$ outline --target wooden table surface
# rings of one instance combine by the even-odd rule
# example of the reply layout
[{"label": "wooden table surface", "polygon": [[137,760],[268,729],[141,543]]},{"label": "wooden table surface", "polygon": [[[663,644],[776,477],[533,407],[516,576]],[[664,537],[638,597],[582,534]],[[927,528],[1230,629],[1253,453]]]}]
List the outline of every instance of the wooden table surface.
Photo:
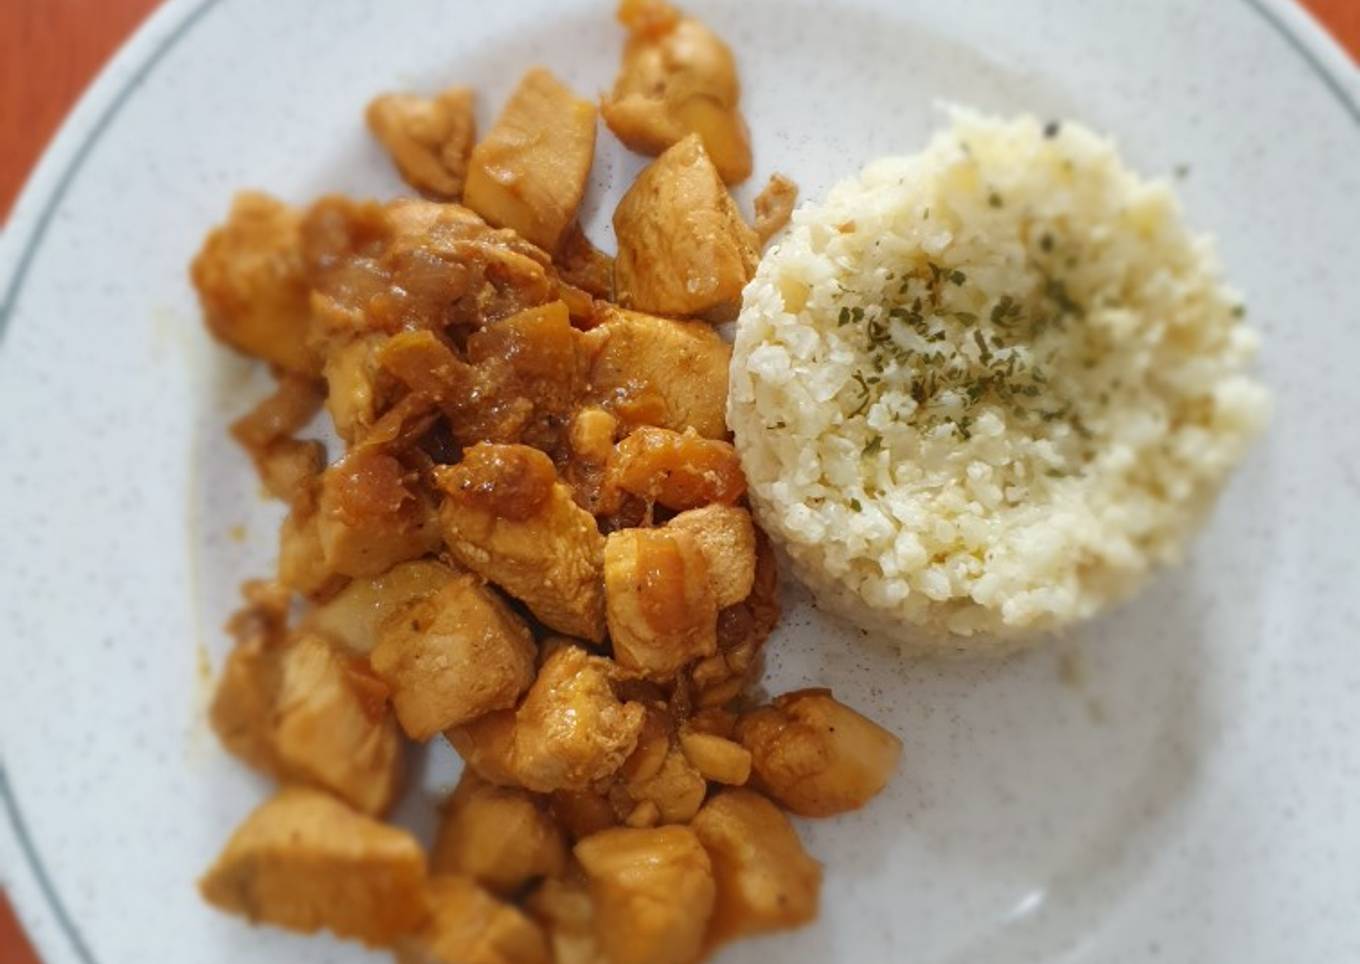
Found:
[{"label": "wooden table surface", "polygon": [[[70,107],[102,64],[160,0],[0,0],[0,146],[0,224],[5,218],[28,173]],[[1301,0],[1356,58],[1360,61],[1360,0]],[[39,964],[16,923],[4,896],[0,891],[0,964]]]}]

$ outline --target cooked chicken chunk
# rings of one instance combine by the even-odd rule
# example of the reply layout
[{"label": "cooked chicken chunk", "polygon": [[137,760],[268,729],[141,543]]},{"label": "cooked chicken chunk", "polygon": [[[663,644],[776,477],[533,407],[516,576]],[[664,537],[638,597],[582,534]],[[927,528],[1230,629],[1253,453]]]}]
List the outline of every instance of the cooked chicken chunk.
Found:
[{"label": "cooked chicken chunk", "polygon": [[354,657],[318,635],[304,634],[282,651],[278,692],[273,711],[273,746],[283,775],[327,788],[360,811],[376,815],[384,814],[395,798],[401,774],[402,741],[387,707],[387,689],[362,658]]},{"label": "cooked chicken chunk", "polygon": [[326,407],[338,435],[348,443],[361,440],[377,420],[387,400],[379,379],[378,352],[386,340],[386,335],[369,335],[333,345],[327,353],[323,369],[327,387]]},{"label": "cooked chicken chunk", "polygon": [[608,462],[611,457],[619,421],[603,408],[588,406],[573,414],[567,430],[567,459],[560,469],[561,477],[571,488],[578,505],[592,513],[600,511]]},{"label": "cooked chicken chunk", "polygon": [[582,882],[548,879],[526,901],[526,910],[537,920],[547,933],[555,964],[609,964],[595,937],[594,909],[588,890]]},{"label": "cooked chicken chunk", "polygon": [[310,303],[314,337],[329,348],[366,334],[428,329],[480,328],[527,308],[556,299],[556,285],[547,255],[512,231],[493,229],[467,207],[403,198],[382,204],[328,196],[311,205],[302,222],[302,246],[307,280],[313,290]]},{"label": "cooked chicken chunk", "polygon": [[251,766],[268,773],[279,773],[279,763],[273,740],[273,712],[279,681],[279,644],[264,633],[258,633],[239,641],[228,655],[217,681],[209,711],[210,722],[224,748]]},{"label": "cooked chicken chunk", "polygon": [[389,685],[398,720],[409,737],[422,742],[444,729],[465,723],[492,711],[512,707],[534,679],[537,652],[530,629],[493,590],[472,574],[455,575],[439,591],[409,604],[385,625],[370,658],[375,672]]},{"label": "cooked chicken chunk", "polygon": [[539,793],[565,789],[580,790],[615,773],[635,747],[645,712],[639,703],[619,701],[613,687],[620,674],[617,667],[608,659],[592,656],[576,645],[559,648],[547,659],[516,713],[514,740],[514,773],[521,785]]},{"label": "cooked chicken chunk", "polygon": [[796,927],[816,917],[822,875],[820,865],[806,853],[791,823],[781,811],[758,793],[734,788],[717,795],[706,803],[690,825],[711,858],[717,893],[708,939],[715,944],[744,935]]},{"label": "cooked chicken chunk", "polygon": [[407,94],[383,94],[369,103],[365,116],[370,130],[391,156],[404,181],[421,193],[436,200],[457,200],[462,193],[475,134],[472,90],[462,87],[452,87],[431,98]]},{"label": "cooked chicken chunk", "polygon": [[748,781],[751,769],[751,753],[738,743],[724,737],[695,730],[686,730],[679,735],[680,744],[685,756],[704,779],[738,787]]},{"label": "cooked chicken chunk", "polygon": [[469,767],[484,780],[499,786],[516,786],[520,784],[516,771],[514,753],[515,747],[516,713],[512,710],[500,710],[486,715],[461,726],[445,730],[445,736]]},{"label": "cooked chicken chunk", "polygon": [[707,792],[707,785],[704,778],[679,747],[671,746],[666,754],[659,769],[651,776],[629,782],[625,788],[630,799],[638,804],[650,804],[656,808],[656,818],[652,823],[678,824],[687,822],[698,812]]},{"label": "cooked chicken chunk", "polygon": [[226,223],[211,231],[191,266],[191,276],[198,293],[207,326],[215,337],[239,350],[290,371],[313,376],[319,373],[320,360],[308,345],[308,288],[303,266],[299,215],[286,205],[264,194],[244,191],[236,196]]},{"label": "cooked chicken chunk", "polygon": [[667,150],[642,172],[616,208],[613,220],[619,247],[614,269],[618,301],[625,307],[660,315],[695,316],[724,319],[734,316],[742,290],[753,274],[759,257],[756,235],[742,218],[697,135],[690,135]]},{"label": "cooked chicken chunk", "polygon": [[759,671],[761,650],[780,616],[776,559],[769,540],[756,530],[756,564],[751,592],[743,601],[720,610],[718,618],[718,654],[696,663],[690,672],[696,701],[700,707],[719,707],[736,697]]},{"label": "cooked chicken chunk", "polygon": [[712,503],[732,504],[745,493],[746,483],[736,451],[729,442],[701,438],[688,431],[683,434],[660,428],[643,427],[636,430],[618,443],[608,469],[607,485],[625,493],[678,510],[692,509]]},{"label": "cooked chicken chunk", "polygon": [[400,564],[377,576],[355,579],[333,597],[317,606],[307,614],[304,626],[338,640],[355,653],[367,655],[377,644],[384,624],[403,608],[418,600],[435,594],[456,578],[455,570],[430,558]]},{"label": "cooked chicken chunk", "polygon": [[593,103],[577,98],[546,69],[534,68],[525,74],[491,130],[472,152],[464,195],[466,204],[494,225],[510,228],[548,252],[555,252],[583,197],[593,158],[596,110]]},{"label": "cooked chicken chunk", "polygon": [[324,466],[324,448],[320,443],[299,441],[291,437],[309,422],[322,405],[325,395],[322,384],[312,377],[286,373],[279,380],[275,391],[230,425],[230,433],[250,456],[267,491],[276,498],[289,502],[302,496]]},{"label": "cooked chicken chunk", "polygon": [[753,782],[791,812],[810,817],[828,816],[859,808],[884,788],[896,767],[901,753],[901,741],[894,735],[833,698],[827,689],[808,689],[781,695],[770,705],[751,710],[738,720],[736,738],[752,752]]},{"label": "cooked chicken chunk", "polygon": [[691,964],[699,959],[714,903],[715,887],[710,859],[694,833],[687,827],[667,826],[654,829],[617,828],[600,833],[579,842],[573,850],[587,877],[595,909],[596,936],[610,964]]},{"label": "cooked chicken chunk", "polygon": [[566,842],[547,806],[547,801],[516,788],[498,787],[483,780],[470,769],[465,769],[461,781],[446,804],[431,858],[432,872],[458,874],[473,878],[478,884],[502,896],[510,896],[534,878],[562,876],[567,866]]},{"label": "cooked chicken chunk", "polygon": [[666,524],[668,530],[689,533],[706,559],[717,605],[722,608],[741,602],[750,594],[754,581],[756,565],[756,540],[754,524],[748,511],[742,507],[714,504],[681,512]]},{"label": "cooked chicken chunk", "polygon": [[550,952],[542,929],[517,908],[494,897],[468,878],[459,876],[435,876],[428,883],[429,920],[419,933],[403,940],[397,948],[397,964],[551,964]]},{"label": "cooked chicken chunk", "polygon": [[334,590],[345,580],[327,565],[320,538],[320,518],[314,505],[307,499],[294,504],[279,528],[278,576],[279,583],[305,596],[322,596]]},{"label": "cooked chicken chunk", "polygon": [[752,163],[748,129],[738,108],[739,88],[734,58],[728,46],[707,27],[692,17],[683,16],[662,0],[622,0],[618,16],[630,32],[614,88],[601,107],[606,124],[629,148],[644,154],[657,155],[689,134],[699,134],[725,182],[732,184],[743,180],[750,175]]},{"label": "cooked chicken chunk", "polygon": [[707,562],[696,540],[686,532],[635,528],[613,532],[607,537],[604,555],[604,576],[607,620],[616,660],[623,667],[657,679],[666,679],[689,662],[716,653],[717,608]]},{"label": "cooked chicken chunk", "polygon": [[354,577],[377,575],[400,563],[426,554],[439,547],[440,533],[433,507],[424,488],[415,484],[415,478],[396,458],[376,448],[356,448],[322,474],[317,514],[317,535],[326,567],[332,572]]},{"label": "cooked chicken chunk", "polygon": [[796,203],[798,190],[796,184],[782,174],[774,173],[754,201],[755,219],[753,227],[762,247],[780,230],[787,224],[792,214]]},{"label": "cooked chicken chunk", "polygon": [[652,425],[680,432],[691,429],[707,439],[725,438],[727,430],[725,415],[731,347],[706,323],[674,320],[611,307],[603,310],[601,323],[583,337],[592,355],[588,391],[630,427]]},{"label": "cooked chicken chunk", "polygon": [[439,515],[449,552],[463,565],[522,600],[538,619],[553,629],[575,637],[599,641],[604,633],[602,570],[603,540],[590,513],[576,505],[569,488],[556,480],[554,465],[544,453],[522,445],[479,444],[465,451],[460,464],[435,470],[435,480],[446,496]]},{"label": "cooked chicken chunk", "polygon": [[239,827],[199,884],[203,897],[218,908],[262,922],[309,933],[324,927],[342,937],[356,938],[374,946],[388,945],[421,925],[426,917],[424,856],[417,841],[407,833],[357,813],[322,791],[290,786],[259,807]]}]

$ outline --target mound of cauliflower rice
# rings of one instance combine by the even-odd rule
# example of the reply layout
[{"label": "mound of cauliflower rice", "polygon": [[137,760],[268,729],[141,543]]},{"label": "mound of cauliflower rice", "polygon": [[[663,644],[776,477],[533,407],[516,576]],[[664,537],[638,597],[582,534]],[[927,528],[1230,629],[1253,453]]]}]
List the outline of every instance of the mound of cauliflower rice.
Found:
[{"label": "mound of cauliflower rice", "polygon": [[1266,418],[1269,394],[1243,372],[1257,346],[1238,295],[1222,282],[1210,239],[1189,233],[1167,183],[1142,180],[1123,165],[1111,143],[1074,123],[1042,124],[1030,116],[1004,122],[961,110],[921,154],[878,160],[832,190],[825,202],[798,210],[788,235],[765,256],[744,295],[733,355],[729,415],[758,516],[824,606],[911,646],[967,652],[1007,650],[1090,615],[1135,590],[1157,565],[1177,561],[1226,477]]}]

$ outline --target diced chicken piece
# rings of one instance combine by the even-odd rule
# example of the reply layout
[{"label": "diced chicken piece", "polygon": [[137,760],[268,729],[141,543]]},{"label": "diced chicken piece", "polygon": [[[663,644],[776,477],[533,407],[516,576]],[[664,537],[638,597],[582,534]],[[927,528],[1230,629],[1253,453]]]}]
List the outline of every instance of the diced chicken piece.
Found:
[{"label": "diced chicken piece", "polygon": [[696,814],[703,803],[707,790],[706,780],[678,747],[671,747],[658,771],[648,778],[630,782],[626,788],[629,797],[638,804],[650,802],[657,807],[658,822],[668,824],[686,823]]},{"label": "diced chicken piece", "polygon": [[756,565],[756,543],[755,528],[749,512],[745,508],[720,504],[713,504],[679,513],[667,523],[666,529],[688,533],[694,540],[707,561],[711,582],[718,607],[723,608],[737,604],[749,596],[754,582]]},{"label": "diced chicken piece", "polygon": [[345,580],[327,565],[321,541],[319,516],[315,506],[304,502],[295,503],[279,528],[278,579],[285,586],[303,595],[317,597],[332,591]]},{"label": "diced chicken piece", "polygon": [[375,672],[389,685],[398,720],[409,737],[423,742],[442,730],[463,724],[492,711],[512,707],[534,679],[537,652],[530,629],[493,590],[472,574],[459,574],[450,579],[441,589],[400,609],[384,627],[370,657]]},{"label": "diced chicken piece", "polygon": [[435,480],[446,496],[439,515],[449,552],[463,565],[522,600],[538,619],[553,629],[575,637],[600,641],[605,633],[602,576],[603,539],[591,514],[576,504],[568,487],[557,481],[552,461],[543,453],[523,445],[479,444],[465,451],[460,464],[435,470]]},{"label": "diced chicken piece", "polygon": [[613,532],[606,538],[604,574],[607,620],[615,658],[621,666],[656,679],[666,679],[689,662],[716,653],[717,608],[706,560],[695,539],[686,532],[635,528]]},{"label": "diced chicken piece", "polygon": [[498,895],[511,896],[535,878],[562,876],[567,866],[567,845],[547,806],[547,801],[515,788],[499,787],[482,780],[467,768],[445,807],[431,858],[432,872],[465,875]]},{"label": "diced chicken piece", "polygon": [[326,567],[332,572],[353,577],[377,575],[399,563],[425,555],[439,547],[440,534],[433,506],[424,489],[397,459],[377,448],[356,448],[322,475],[317,516],[318,537]]},{"label": "diced chicken piece", "polygon": [[602,113],[607,125],[629,148],[644,154],[657,155],[689,134],[699,134],[724,180],[730,184],[744,180],[751,172],[752,162],[749,133],[738,106],[740,92],[734,59],[728,45],[697,19],[681,15],[662,0],[622,0],[618,18],[631,30],[611,95],[603,102]]},{"label": "diced chicken piece", "polygon": [[787,224],[791,217],[796,203],[798,191],[797,186],[793,181],[781,174],[775,173],[754,200],[755,221],[753,227],[759,242],[762,247]]},{"label": "diced chicken piece", "polygon": [[718,653],[694,665],[689,673],[698,705],[707,708],[721,707],[740,694],[759,672],[762,646],[779,619],[777,562],[769,540],[756,530],[756,567],[751,592],[743,601],[720,610],[718,617]]},{"label": "diced chicken piece", "polygon": [[678,316],[703,316],[715,321],[734,317],[743,288],[753,275],[759,256],[756,235],[743,219],[697,136],[692,134],[670,148],[642,172],[620,202],[612,218],[619,247],[615,262],[615,286],[621,306],[655,314]]},{"label": "diced chicken piece", "polygon": [[727,431],[725,415],[731,348],[708,324],[663,318],[612,307],[603,310],[602,322],[583,337],[593,354],[589,378],[589,393],[631,427],[651,425],[680,432],[691,429],[706,438],[722,439]]},{"label": "diced chicken piece", "polygon": [[652,829],[616,828],[579,841],[574,852],[587,877],[595,910],[596,936],[610,964],[691,964],[699,959],[714,904],[715,886],[710,859],[694,833],[687,827],[669,826]]},{"label": "diced chicken piece", "polygon": [[303,254],[312,294],[310,301],[314,338],[330,347],[367,334],[427,329],[478,328],[557,297],[548,255],[510,231],[493,229],[467,207],[404,198],[381,204],[327,196],[310,207],[302,222]]},{"label": "diced chicken piece", "polygon": [[621,491],[675,510],[687,510],[714,503],[732,504],[745,494],[746,482],[736,450],[727,442],[702,438],[692,432],[678,433],[667,429],[644,427],[636,430],[618,443],[609,466],[607,484]]},{"label": "diced chicken piece", "polygon": [[404,939],[397,948],[397,964],[551,964],[550,948],[540,927],[517,908],[494,897],[468,878],[457,876],[435,876],[428,883],[429,921],[418,934]]},{"label": "diced chicken piece", "polygon": [[211,725],[225,749],[249,765],[266,773],[278,773],[279,765],[273,738],[273,711],[279,680],[278,647],[262,634],[240,641],[228,655],[217,682],[209,712]]},{"label": "diced chicken piece", "polygon": [[279,378],[274,392],[264,398],[252,409],[231,424],[230,433],[252,459],[267,491],[277,498],[291,502],[302,494],[324,467],[324,447],[318,443],[297,441],[291,437],[306,425],[321,407],[325,398],[324,385],[315,378],[286,373]]},{"label": "diced chicken piece", "polygon": [[284,204],[262,193],[244,192],[236,196],[226,223],[210,232],[191,266],[191,278],[198,292],[206,324],[215,337],[241,351],[296,373],[313,376],[319,373],[320,360],[308,345],[309,293],[303,265],[299,214]]},{"label": "diced chicken piece", "polygon": [[571,790],[561,790],[553,793],[551,797],[552,811],[558,823],[574,841],[617,825],[618,819],[607,797],[590,790],[575,791]]},{"label": "diced chicken piece", "polygon": [[635,747],[645,714],[641,704],[620,702],[612,687],[620,672],[608,659],[589,655],[578,646],[560,648],[547,659],[516,713],[514,744],[514,772],[521,786],[542,793],[565,789],[580,790],[615,773]]},{"label": "diced chicken piece", "polygon": [[401,775],[402,747],[400,736],[386,706],[387,688],[370,672],[367,663],[317,635],[304,634],[281,652],[279,687],[273,711],[273,744],[283,775],[323,787],[365,813],[381,815],[394,801]]},{"label": "diced chicken piece", "polygon": [[536,67],[524,75],[490,132],[472,151],[464,194],[466,204],[493,225],[510,228],[548,252],[556,251],[566,229],[573,222],[585,190],[594,152],[596,107],[588,101],[577,98],[546,69]]},{"label": "diced chicken piece", "polygon": [[407,94],[383,94],[369,103],[365,116],[369,129],[388,152],[405,182],[422,194],[437,200],[457,200],[462,193],[475,136],[472,89],[454,86],[431,98]]},{"label": "diced chicken piece", "polygon": [[203,897],[214,906],[250,919],[308,933],[324,927],[342,937],[356,938],[374,946],[388,945],[421,925],[427,916],[425,897],[425,860],[419,844],[406,832],[361,815],[322,791],[290,786],[259,807],[239,827],[199,884]]},{"label": "diced chicken piece", "polygon": [[565,465],[561,467],[561,477],[571,488],[578,505],[592,513],[600,510],[608,462],[612,454],[619,420],[602,408],[591,406],[577,411],[572,417],[567,430],[568,456]]},{"label": "diced chicken piece", "polygon": [[416,601],[435,594],[456,579],[455,570],[430,558],[400,564],[377,576],[355,579],[336,595],[312,609],[306,616],[305,626],[339,641],[357,654],[367,654],[377,645],[383,625],[403,608]]},{"label": "diced chicken piece", "polygon": [[637,700],[643,703],[646,715],[635,748],[625,761],[619,772],[620,778],[630,784],[650,779],[660,771],[671,750],[674,725],[666,710],[644,700]]},{"label": "diced chicken piece", "polygon": [[386,338],[380,335],[369,335],[335,346],[328,351],[323,370],[327,386],[326,406],[338,435],[346,441],[353,442],[361,439],[377,420],[384,402],[383,392],[378,383],[379,371],[377,355]]},{"label": "diced chicken piece", "polygon": [[594,909],[587,887],[581,882],[548,879],[526,901],[526,910],[537,920],[547,933],[555,964],[609,964],[595,937]]},{"label": "diced chicken piece", "polygon": [[613,296],[613,273],[614,259],[601,251],[591,242],[578,222],[574,222],[564,234],[555,257],[555,263],[563,280],[597,298],[611,300]]},{"label": "diced chicken piece", "polygon": [[746,713],[737,721],[736,736],[752,753],[753,783],[790,811],[808,817],[828,816],[859,808],[883,789],[896,767],[901,753],[901,739],[834,699],[827,689],[806,689],[782,695],[771,704]]},{"label": "diced chicken piece", "polygon": [[445,730],[445,736],[467,765],[484,780],[499,786],[519,786],[514,759],[516,713],[512,710],[500,710],[486,715],[461,726]]},{"label": "diced chicken piece", "polygon": [[736,786],[744,785],[750,777],[752,754],[742,745],[723,737],[691,729],[681,732],[679,739],[684,755],[705,780]]},{"label": "diced chicken piece", "polygon": [[806,853],[790,821],[777,807],[757,793],[738,789],[722,792],[708,801],[690,825],[711,858],[717,893],[709,935],[710,942],[719,943],[741,936],[797,927],[816,918],[822,874],[820,865]]}]

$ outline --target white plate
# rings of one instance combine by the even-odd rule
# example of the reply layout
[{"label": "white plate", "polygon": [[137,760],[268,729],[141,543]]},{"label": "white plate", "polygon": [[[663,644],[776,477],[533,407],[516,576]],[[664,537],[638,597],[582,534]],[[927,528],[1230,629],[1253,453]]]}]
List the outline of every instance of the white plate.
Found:
[{"label": "white plate", "polygon": [[[739,52],[759,176],[779,168],[814,196],[874,154],[917,149],[940,119],[936,100],[1079,119],[1115,134],[1132,164],[1149,173],[1189,166],[1180,184],[1192,223],[1218,233],[1229,274],[1249,293],[1250,321],[1266,334],[1262,368],[1279,399],[1273,426],[1233,481],[1191,561],[1125,607],[1050,649],[986,667],[912,665],[824,620],[790,587],[788,619],[771,645],[770,690],[822,682],[905,737],[905,765],[890,789],[865,812],[801,827],[827,869],[822,918],[800,933],[734,946],[723,961],[1360,961],[1360,620],[1357,615],[1360,473],[1360,334],[1360,79],[1304,16],[1282,3],[1050,0],[1008,4],[866,1],[838,7],[792,0],[693,3]],[[204,725],[205,667],[220,665],[236,582],[268,568],[277,516],[221,429],[261,389],[261,379],[202,335],[184,265],[237,187],[260,185],[298,202],[328,190],[391,195],[400,186],[359,122],[363,103],[379,89],[475,83],[486,120],[524,67],[543,61],[583,92],[609,83],[622,41],[607,2],[406,3],[178,0],[154,17],[81,103],[25,192],[3,243],[4,332],[0,361],[0,797],[0,871],[48,962],[360,961],[366,954],[336,942],[249,928],[200,904],[192,882],[264,786],[218,749]],[[639,165],[604,134],[589,209],[601,240],[615,199]],[[452,754],[437,748],[408,818],[452,780]]]}]

